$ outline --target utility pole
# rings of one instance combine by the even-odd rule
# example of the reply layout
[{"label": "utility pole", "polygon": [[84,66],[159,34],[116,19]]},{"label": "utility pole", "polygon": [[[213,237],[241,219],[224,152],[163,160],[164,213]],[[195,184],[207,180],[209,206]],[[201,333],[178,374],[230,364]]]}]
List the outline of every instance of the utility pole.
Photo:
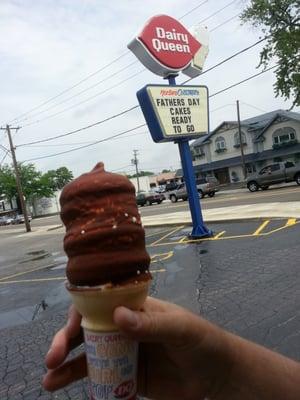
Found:
[{"label": "utility pole", "polygon": [[25,222],[26,230],[27,232],[31,232],[31,228],[30,223],[28,219],[28,216],[24,198],[23,193],[20,177],[17,162],[15,152],[15,148],[13,145],[13,143],[11,135],[11,130],[18,130],[19,128],[20,127],[12,128],[8,125],[6,125],[6,128],[2,128],[0,129],[5,129],[7,133],[9,141],[11,154],[13,162],[15,173],[16,182],[18,194],[20,201],[22,213],[23,213]]},{"label": "utility pole", "polygon": [[246,169],[244,151],[243,147],[242,134],[241,128],[240,115],[239,100],[236,101],[237,107],[237,112],[238,128],[239,138],[241,154],[242,167],[243,171],[244,179],[246,179],[247,173]]},{"label": "utility pole", "polygon": [[133,165],[135,165],[137,180],[138,192],[140,192],[140,186],[139,177],[138,164],[138,160],[137,156],[138,154],[138,150],[133,150],[134,157],[131,161]]}]

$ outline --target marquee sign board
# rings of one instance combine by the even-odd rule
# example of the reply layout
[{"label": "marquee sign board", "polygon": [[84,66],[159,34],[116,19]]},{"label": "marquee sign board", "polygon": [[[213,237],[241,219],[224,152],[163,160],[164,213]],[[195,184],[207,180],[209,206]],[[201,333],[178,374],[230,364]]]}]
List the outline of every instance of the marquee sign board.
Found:
[{"label": "marquee sign board", "polygon": [[156,142],[178,141],[180,139],[195,139],[208,133],[208,88],[205,86],[191,86],[147,85],[136,93],[146,121],[153,139]]},{"label": "marquee sign board", "polygon": [[206,29],[198,26],[191,29],[192,33],[183,26],[180,22],[169,16],[165,15],[158,15],[151,18],[146,24],[141,33],[128,44],[128,47],[144,65],[147,68],[155,74],[165,77],[177,75],[181,71],[191,77],[198,76],[202,71],[204,62],[208,53],[208,34]]}]

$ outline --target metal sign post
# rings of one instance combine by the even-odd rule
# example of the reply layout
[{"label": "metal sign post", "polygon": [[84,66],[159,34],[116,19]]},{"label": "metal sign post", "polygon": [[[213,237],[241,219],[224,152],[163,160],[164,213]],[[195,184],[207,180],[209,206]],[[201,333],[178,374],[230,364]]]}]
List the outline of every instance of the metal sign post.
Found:
[{"label": "metal sign post", "polygon": [[[192,160],[191,153],[188,140],[182,139],[177,142],[180,154],[181,161],[183,173],[187,190],[189,203],[193,226],[192,232],[189,237],[196,238],[207,237],[212,236],[212,231],[207,228],[204,223],[202,214],[201,205],[199,198],[199,194],[197,190],[196,182]],[[170,77],[168,78],[170,86],[176,85],[175,77]]]},{"label": "metal sign post", "polygon": [[172,141],[178,145],[181,159],[183,172],[188,196],[193,227],[190,237],[195,238],[201,238],[211,236],[212,232],[204,225],[189,144],[189,140],[195,139],[208,133],[208,88],[204,86],[176,85],[175,77],[180,71],[192,77],[198,76],[201,72],[208,52],[208,40],[206,31],[202,27],[197,27],[191,32],[173,18],[165,15],[158,15],[149,20],[140,34],[129,43],[128,47],[147,68],[156,74],[168,79],[170,85],[147,85],[137,92],[137,97],[153,140],[157,143]]}]

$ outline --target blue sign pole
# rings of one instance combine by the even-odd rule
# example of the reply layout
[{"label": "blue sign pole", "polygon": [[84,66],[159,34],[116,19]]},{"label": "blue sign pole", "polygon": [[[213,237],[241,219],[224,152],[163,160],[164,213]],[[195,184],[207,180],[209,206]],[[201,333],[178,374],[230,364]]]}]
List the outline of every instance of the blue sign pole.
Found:
[{"label": "blue sign pole", "polygon": [[[199,196],[197,189],[195,176],[194,171],[189,143],[187,139],[181,139],[177,142],[178,144],[182,166],[183,173],[188,196],[193,226],[192,232],[189,237],[196,238],[200,238],[212,236],[212,231],[207,228],[204,224]],[[169,82],[169,85],[176,85],[175,75],[168,78]]]}]

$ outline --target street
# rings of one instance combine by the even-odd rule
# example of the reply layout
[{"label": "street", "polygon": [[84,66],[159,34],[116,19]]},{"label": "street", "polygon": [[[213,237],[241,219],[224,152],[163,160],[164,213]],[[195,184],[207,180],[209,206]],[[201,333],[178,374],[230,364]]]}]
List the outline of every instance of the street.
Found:
[{"label": "street", "polygon": [[[231,331],[262,344],[296,359],[300,359],[299,346],[300,332],[299,295],[299,245],[300,225],[283,220],[274,220],[264,229],[265,224],[257,221],[217,224],[211,226],[215,233],[214,238],[191,243],[185,238],[190,229],[183,226],[146,230],[147,248],[152,258],[151,271],[153,278],[150,295],[179,304]],[[0,398],[4,400],[65,400],[69,399],[88,400],[87,383],[84,379],[52,394],[45,392],[41,386],[41,377],[45,372],[44,357],[54,334],[66,321],[67,309],[70,303],[64,285],[66,259],[61,248],[63,228],[50,231],[40,231],[38,235],[13,237],[1,243],[1,255],[9,253],[11,257],[2,256],[1,265],[10,265],[10,275],[1,268],[0,289],[1,304],[0,315],[0,352],[1,356],[0,379]],[[73,356],[84,349],[80,348],[72,352]]]},{"label": "street", "polygon": [[[213,237],[191,241],[188,236],[192,227],[184,224],[146,228],[146,244],[151,260],[151,272],[153,279],[149,295],[179,304],[228,330],[294,358],[299,359],[300,322],[299,303],[300,294],[299,253],[300,220],[291,216],[290,218],[271,218],[207,223],[213,233]],[[0,352],[1,356],[0,373],[0,400],[40,400],[69,399],[84,400],[88,398],[86,381],[80,381],[53,394],[46,393],[42,388],[40,382],[45,371],[44,358],[54,334],[65,322],[70,300],[65,288],[65,271],[67,259],[63,250],[64,229],[58,215],[32,220],[32,233],[25,233],[24,225],[0,226]],[[233,193],[217,193],[215,198],[205,198],[201,200],[204,209],[246,204],[267,204],[272,201],[293,202],[299,200],[299,187],[292,186],[256,193],[237,191]],[[188,202],[166,203],[139,208],[142,216],[161,215],[188,208]]]},{"label": "street", "polygon": [[[209,209],[221,207],[250,204],[259,204],[277,201],[283,202],[298,201],[300,200],[300,186],[296,185],[292,186],[282,187],[270,187],[267,191],[249,192],[248,189],[244,189],[235,193],[226,193],[226,191],[216,193],[215,197],[211,198],[205,197],[201,200],[202,209]],[[140,207],[141,214],[145,216],[156,214],[162,214],[172,212],[188,210],[189,208],[188,202],[179,200],[177,203],[170,203],[165,201],[160,205],[156,205]]]}]

